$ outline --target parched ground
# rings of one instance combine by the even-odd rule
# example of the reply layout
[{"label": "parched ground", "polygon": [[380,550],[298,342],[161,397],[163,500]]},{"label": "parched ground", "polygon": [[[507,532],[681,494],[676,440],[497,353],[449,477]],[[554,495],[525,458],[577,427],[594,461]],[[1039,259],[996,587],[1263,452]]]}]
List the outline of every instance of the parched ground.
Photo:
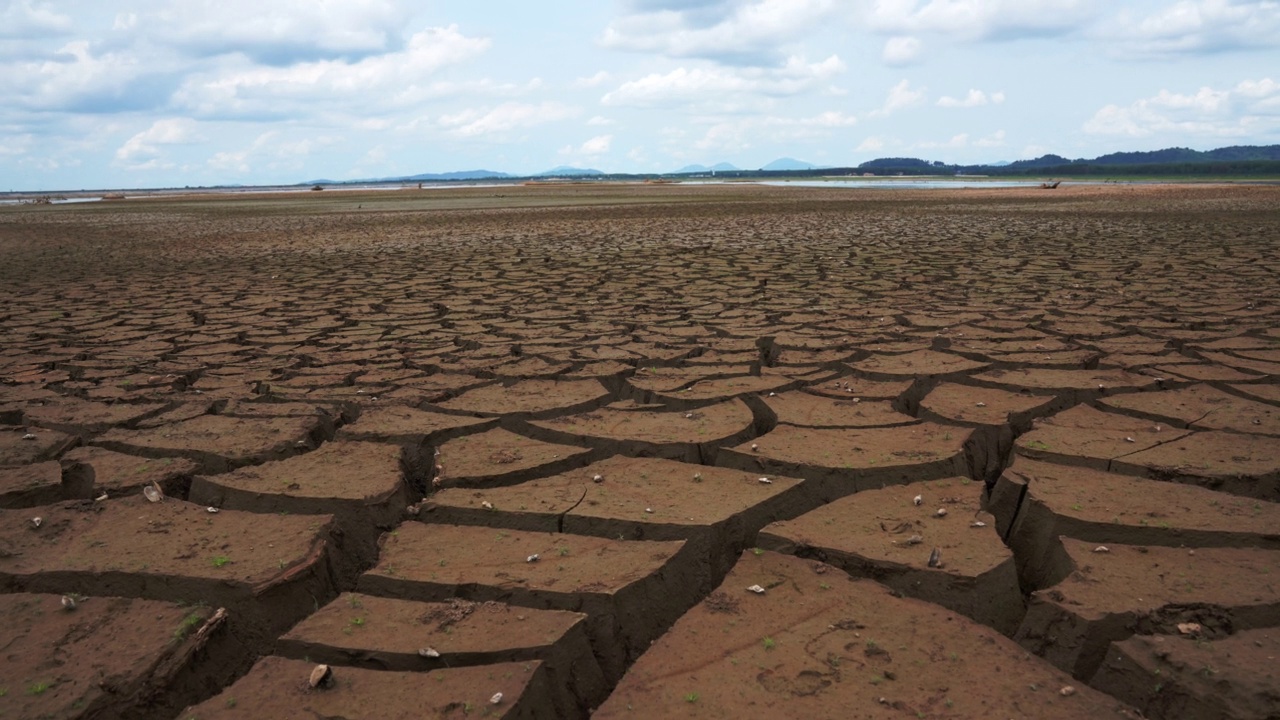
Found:
[{"label": "parched ground", "polygon": [[[173,718],[284,717],[1034,717],[1269,718],[1280,714],[1280,186],[1064,186],[1054,190],[888,191],[725,185],[564,185],[179,197],[0,209],[0,648],[0,717]],[[318,661],[330,666],[324,682],[309,683]]]}]

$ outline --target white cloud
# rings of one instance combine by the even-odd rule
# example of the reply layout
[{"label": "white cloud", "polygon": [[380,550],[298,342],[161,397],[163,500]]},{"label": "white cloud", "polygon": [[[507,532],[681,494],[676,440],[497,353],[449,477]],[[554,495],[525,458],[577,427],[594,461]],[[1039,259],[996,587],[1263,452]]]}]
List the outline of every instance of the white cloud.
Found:
[{"label": "white cloud", "polygon": [[610,126],[616,124],[614,120],[598,115],[589,118],[585,123],[590,126]]},{"label": "white cloud", "polygon": [[144,66],[136,56],[123,52],[95,52],[90,43],[83,40],[75,40],[65,44],[43,58],[0,64],[0,94],[9,106],[42,111],[104,112],[150,108],[163,101],[149,84],[154,78],[155,69]]},{"label": "white cloud", "polygon": [[1138,19],[1131,13],[1121,13],[1100,36],[1108,41],[1108,51],[1117,56],[1160,56],[1186,53],[1195,54],[1255,48],[1280,48],[1280,3],[1273,0],[1184,0],[1163,7],[1158,12]]},{"label": "white cloud", "polygon": [[587,77],[580,77],[574,80],[573,87],[578,88],[586,88],[595,87],[607,81],[610,77],[609,73],[603,70]]},{"label": "white cloud", "polygon": [[1005,98],[1003,92],[995,92],[988,96],[985,92],[975,89],[970,89],[965,97],[961,99],[945,96],[940,97],[936,104],[941,107],[954,108],[967,108],[983,106],[989,104],[1002,104]]},{"label": "white cloud", "polygon": [[960,133],[943,142],[931,141],[925,141],[917,143],[914,147],[925,149],[936,149],[940,148],[957,149],[967,147],[969,143],[969,135],[966,133]]},{"label": "white cloud", "polygon": [[1069,34],[1082,28],[1096,16],[1099,3],[1095,0],[926,0],[875,0],[867,18],[870,27],[880,32],[901,35],[932,33],[974,41],[1010,40],[1033,36],[1049,36]]},{"label": "white cloud", "polygon": [[676,10],[661,2],[655,10],[626,15],[607,26],[600,39],[600,45],[610,49],[657,53],[671,57],[694,57],[715,59],[737,64],[771,65],[782,55],[781,48],[789,42],[805,38],[842,7],[834,0],[742,0],[737,2],[695,3],[696,7]]},{"label": "white cloud", "polygon": [[912,89],[908,80],[904,79],[892,88],[889,92],[885,102],[880,108],[868,114],[875,116],[887,116],[899,110],[914,106],[924,102],[926,88]]},{"label": "white cloud", "polygon": [[116,150],[115,158],[131,169],[149,169],[163,164],[159,159],[162,153],[161,146],[188,144],[202,139],[197,131],[197,123],[189,118],[166,118],[154,122],[149,128],[134,135]]},{"label": "white cloud", "polygon": [[258,62],[276,65],[286,65],[305,60],[349,58],[397,50],[401,33],[410,15],[407,5],[389,0],[363,0],[359,2],[334,0],[168,0],[144,15],[143,21],[134,27],[151,41],[170,45],[187,54],[212,55],[240,52]]},{"label": "white cloud", "polygon": [[988,136],[976,140],[973,144],[976,147],[986,148],[999,147],[1003,147],[1005,143],[1006,132],[1002,129]]},{"label": "white cloud", "polygon": [[461,137],[472,137],[497,134],[519,128],[532,126],[570,118],[579,114],[580,109],[555,102],[544,102],[539,104],[508,102],[486,111],[470,109],[459,113],[441,116],[438,120],[438,125],[452,134]]},{"label": "white cloud", "polygon": [[874,152],[882,150],[885,146],[885,141],[880,137],[872,136],[865,139],[854,149],[859,152]]},{"label": "white cloud", "polygon": [[1102,135],[1122,135],[1138,137],[1160,134],[1219,137],[1280,135],[1280,84],[1268,78],[1256,81],[1248,80],[1239,83],[1232,89],[1220,90],[1206,86],[1191,94],[1176,93],[1163,89],[1153,97],[1138,100],[1125,107],[1113,104],[1101,108],[1082,127],[1086,133]]},{"label": "white cloud", "polygon": [[650,106],[687,103],[712,104],[722,103],[728,96],[740,97],[745,94],[772,96],[790,96],[812,89],[844,70],[844,64],[837,56],[833,55],[823,61],[811,64],[792,56],[782,68],[752,68],[700,67],[691,69],[682,67],[665,74],[650,74],[638,80],[627,82],[602,97],[602,104],[617,106]]},{"label": "white cloud", "polygon": [[69,15],[59,13],[50,8],[50,3],[36,2],[29,0],[16,0],[10,2],[0,13],[0,38],[22,39],[40,35],[59,35],[69,33],[72,28],[72,21]]},{"label": "white cloud", "polygon": [[609,152],[613,137],[612,135],[602,135],[590,139],[583,143],[578,150],[580,154],[588,156],[598,156]]},{"label": "white cloud", "polygon": [[893,66],[900,66],[909,64],[918,57],[922,44],[918,38],[910,36],[895,36],[886,41],[882,54],[882,60],[887,64]]},{"label": "white cloud", "polygon": [[342,138],[335,136],[297,137],[272,130],[259,134],[246,148],[217,152],[208,159],[207,164],[211,169],[243,175],[252,172],[298,171],[304,166],[304,162],[312,153],[341,142]]},{"label": "white cloud", "polygon": [[472,59],[489,48],[490,40],[463,36],[456,26],[429,28],[414,34],[403,51],[368,57],[358,61],[328,60],[298,63],[282,68],[256,66],[217,72],[209,76],[188,79],[175,96],[176,103],[198,114],[208,116],[268,115],[287,112],[299,107],[346,107],[357,114],[366,114],[390,107],[413,104],[438,91],[427,79],[443,68]]}]

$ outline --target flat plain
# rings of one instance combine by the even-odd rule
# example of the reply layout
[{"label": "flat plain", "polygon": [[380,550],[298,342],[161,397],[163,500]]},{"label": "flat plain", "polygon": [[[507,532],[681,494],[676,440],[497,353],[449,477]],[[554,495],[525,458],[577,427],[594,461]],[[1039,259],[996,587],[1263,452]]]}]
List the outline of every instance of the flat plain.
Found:
[{"label": "flat plain", "polygon": [[1255,185],[1100,185],[912,191],[734,185],[547,184],[500,187],[186,195],[0,209],[0,710],[2,718],[817,717],[1270,718],[1280,714],[1280,186]]}]

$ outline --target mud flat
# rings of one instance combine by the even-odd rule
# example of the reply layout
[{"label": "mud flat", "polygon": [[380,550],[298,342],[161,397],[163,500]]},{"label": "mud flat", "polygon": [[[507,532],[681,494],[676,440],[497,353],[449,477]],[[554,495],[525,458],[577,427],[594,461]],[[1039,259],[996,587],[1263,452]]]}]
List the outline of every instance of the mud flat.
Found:
[{"label": "mud flat", "polygon": [[[522,187],[177,196],[116,203],[0,207],[0,598],[6,619],[38,599],[43,614],[1,632],[0,715],[124,717],[342,716],[545,717],[634,716],[1108,717],[1135,707],[1156,718],[1227,710],[1242,717],[1280,714],[1271,690],[1280,466],[1280,186],[1145,185],[876,192],[849,189],[605,182]],[[162,642],[192,617],[212,624],[203,645]],[[334,685],[312,689],[307,680],[318,661],[334,667]]]}]

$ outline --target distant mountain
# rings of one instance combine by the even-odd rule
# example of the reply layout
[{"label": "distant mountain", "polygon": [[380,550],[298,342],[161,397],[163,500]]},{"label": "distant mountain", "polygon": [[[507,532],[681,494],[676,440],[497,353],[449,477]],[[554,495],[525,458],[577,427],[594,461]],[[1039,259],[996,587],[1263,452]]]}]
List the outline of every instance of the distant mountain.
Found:
[{"label": "distant mountain", "polygon": [[864,170],[870,170],[891,168],[896,169],[927,168],[933,165],[928,161],[916,158],[896,158],[880,158],[865,162],[859,165],[857,169]]},{"label": "distant mountain", "polygon": [[791,158],[785,157],[776,160],[762,167],[761,171],[787,171],[810,170],[817,169],[818,166]]},{"label": "distant mountain", "polygon": [[559,166],[557,167],[537,174],[536,177],[569,177],[584,176],[605,175],[602,171],[596,169],[584,168],[578,168],[567,166]]},{"label": "distant mountain", "polygon": [[1052,167],[1070,164],[1072,161],[1064,157],[1053,154],[1047,154],[1038,158],[1032,159],[1015,161],[1006,166],[1012,169],[1040,167]]},{"label": "distant mountain", "polygon": [[676,171],[672,174],[683,174],[713,172],[728,172],[739,171],[739,168],[727,162],[721,162],[711,166],[706,166],[698,164],[688,165]]},{"label": "distant mountain", "polygon": [[513,177],[506,173],[480,169],[465,171],[457,171],[441,173],[428,173],[399,178],[397,180],[420,181],[479,180],[486,179],[500,179]]}]

